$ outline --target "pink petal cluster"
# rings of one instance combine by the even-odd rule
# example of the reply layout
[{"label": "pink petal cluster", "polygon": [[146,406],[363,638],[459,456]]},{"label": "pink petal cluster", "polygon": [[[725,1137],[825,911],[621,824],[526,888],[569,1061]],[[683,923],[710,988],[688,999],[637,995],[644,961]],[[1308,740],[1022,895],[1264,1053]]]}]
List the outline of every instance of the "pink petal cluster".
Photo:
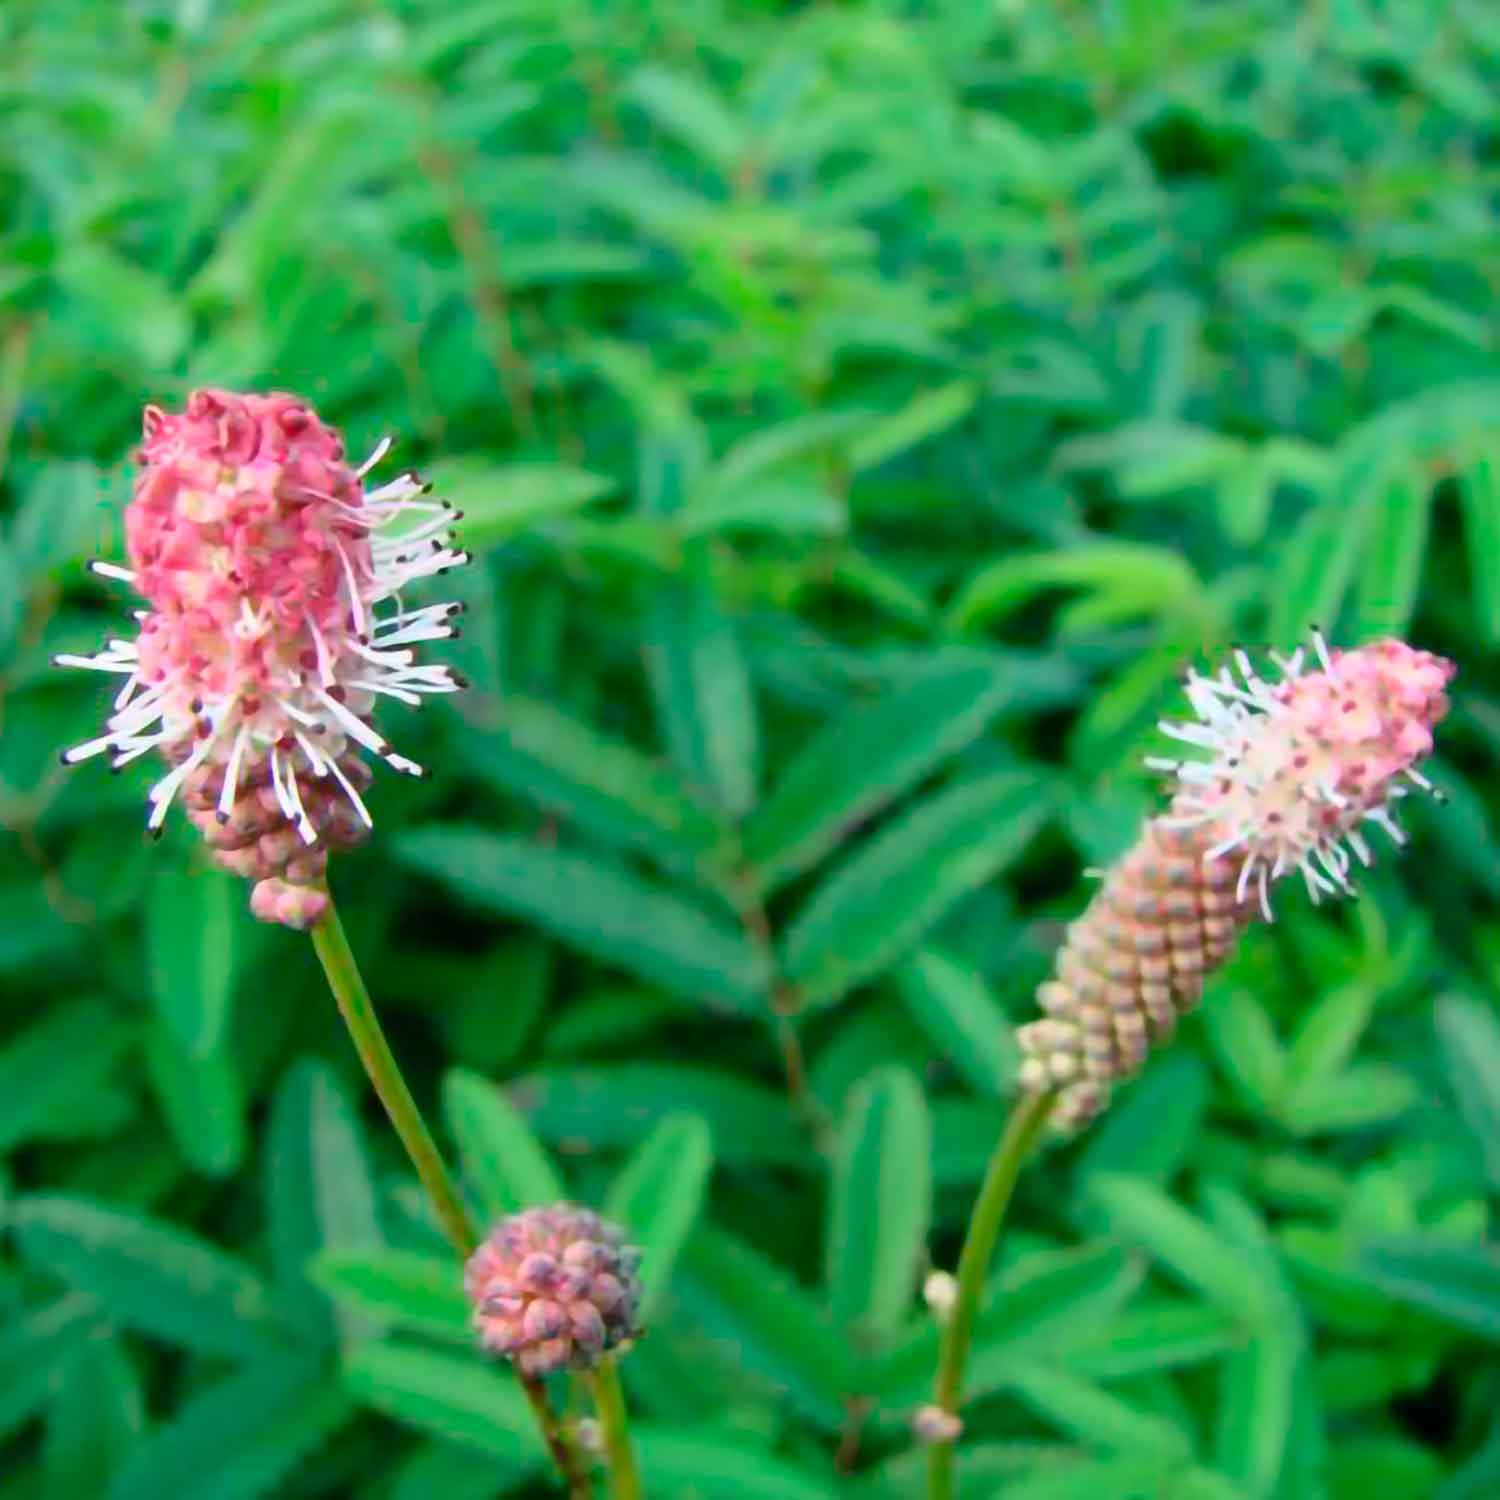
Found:
[{"label": "pink petal cluster", "polygon": [[566,1202],[528,1210],[503,1220],[471,1256],[465,1270],[465,1289],[474,1309],[475,1326],[485,1347],[512,1360],[523,1375],[540,1376],[568,1367],[589,1369],[606,1353],[638,1337],[640,1251],[624,1244],[620,1230],[593,1212]]},{"label": "pink petal cluster", "polygon": [[411,473],[370,491],[363,480],[387,444],[358,470],[347,463],[341,437],[295,396],[199,390],[179,415],[147,407],[136,486],[124,519],[129,567],[98,563],[95,572],[133,585],[144,601],[134,638],[115,638],[97,655],[58,657],[60,663],[124,677],[102,735],[63,754],[65,764],[108,753],[115,770],[154,750],[170,765],[149,793],[148,827],[158,831],[179,793],[222,864],[257,882],[278,882],[252,902],[257,914],[295,913],[300,921],[317,902],[276,895],[282,887],[310,887],[322,879],[327,850],[355,843],[372,824],[361,793],[370,780],[358,755],[369,751],[405,774],[421,775],[419,765],[397,753],[372,725],[373,705],[384,696],[410,705],[463,685],[447,667],[418,663],[416,645],[455,634],[453,603],[407,608],[402,590],[467,559],[450,545],[451,506],[426,499],[426,487]]},{"label": "pink petal cluster", "polygon": [[1280,679],[1269,683],[1239,651],[1234,676],[1227,667],[1212,678],[1190,673],[1186,690],[1198,720],[1161,725],[1164,732],[1201,752],[1191,759],[1148,762],[1173,774],[1176,790],[1168,812],[1149,821],[1134,846],[1110,869],[1083,915],[1070,924],[1051,977],[1036,993],[1044,1017],[1018,1029],[1023,1089],[1058,1094],[1052,1118],[1063,1129],[1080,1127],[1106,1106],[1114,1084],[1140,1070],[1151,1048],[1171,1037],[1179,1017],[1198,1005],[1206,976],[1228,958],[1245,926],[1257,915],[1271,920],[1270,885],[1289,873],[1300,872],[1313,898],[1349,891],[1352,860],[1371,861],[1362,826],[1373,822],[1402,843],[1391,809],[1413,787],[1431,786],[1416,765],[1431,750],[1433,726],[1445,715],[1452,663],[1392,639],[1335,654],[1315,635],[1316,668],[1304,672],[1302,651],[1279,663]]},{"label": "pink petal cluster", "polygon": [[1199,719],[1189,724],[1162,723],[1163,732],[1206,753],[1207,758],[1147,761],[1175,775],[1177,786],[1167,826],[1219,831],[1204,859],[1231,858],[1238,868],[1237,893],[1242,901],[1252,889],[1269,919],[1268,886],[1287,872],[1300,871],[1314,900],[1324,894],[1349,893],[1350,854],[1366,865],[1372,857],[1361,829],[1366,822],[1381,826],[1398,844],[1405,840],[1391,817],[1392,805],[1413,786],[1431,788],[1416,766],[1432,750],[1434,725],[1447,713],[1446,687],[1455,672],[1451,661],[1390,638],[1347,651],[1330,651],[1315,632],[1316,669],[1304,671],[1304,651],[1278,662],[1281,679],[1268,683],[1241,650],[1235,653],[1238,681],[1227,666],[1212,678],[1190,672],[1186,692]]}]

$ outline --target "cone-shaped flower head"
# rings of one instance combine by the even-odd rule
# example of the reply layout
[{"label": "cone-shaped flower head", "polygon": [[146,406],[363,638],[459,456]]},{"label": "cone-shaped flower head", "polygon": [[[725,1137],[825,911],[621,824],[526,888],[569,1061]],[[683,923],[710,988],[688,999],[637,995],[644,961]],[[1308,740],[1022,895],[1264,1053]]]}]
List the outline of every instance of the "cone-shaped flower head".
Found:
[{"label": "cone-shaped flower head", "polygon": [[638,1336],[637,1316],[640,1298],[639,1249],[624,1245],[621,1231],[595,1213],[566,1202],[548,1207],[529,1209],[501,1221],[467,1261],[465,1288],[474,1309],[475,1326],[485,1347],[510,1358],[523,1375],[540,1376],[565,1368],[590,1368],[604,1355]]},{"label": "cone-shaped flower head", "polygon": [[1149,823],[1135,846],[1111,869],[1085,913],[1069,927],[1052,979],[1039,988],[1038,1001],[1048,1018],[1020,1029],[1023,1088],[1060,1091],[1054,1119],[1065,1128],[1084,1124],[1106,1105],[1111,1084],[1138,1071],[1151,1045],[1170,1037],[1178,1017],[1198,1003],[1205,975],[1226,959],[1244,926],[1256,916],[1271,920],[1270,889],[1282,876],[1299,872],[1313,898],[1350,892],[1352,862],[1371,863],[1364,827],[1373,823],[1402,844],[1391,809],[1414,786],[1431,789],[1417,765],[1431,751],[1433,726],[1445,715],[1452,663],[1392,639],[1333,654],[1315,635],[1316,662],[1304,672],[1303,651],[1277,663],[1280,679],[1270,683],[1237,651],[1238,679],[1226,668],[1213,678],[1191,673],[1186,687],[1197,721],[1160,727],[1198,752],[1194,759],[1148,761],[1175,779],[1170,811]]},{"label": "cone-shaped flower head", "polygon": [[115,769],[155,750],[170,764],[148,795],[148,827],[157,832],[179,792],[224,866],[270,886],[252,902],[259,915],[300,925],[316,919],[318,902],[304,888],[321,877],[327,849],[355,843],[372,824],[361,794],[370,779],[358,753],[367,750],[405,774],[421,775],[418,764],[396,753],[370,721],[378,697],[417,705],[425,694],[456,691],[462,682],[444,666],[419,664],[414,646],[453,634],[457,604],[405,607],[400,592],[416,581],[467,560],[448,543],[454,513],[409,473],[368,492],[363,479],[388,444],[357,470],[346,462],[341,437],[295,396],[199,390],[179,415],[147,407],[136,485],[125,515],[129,568],[98,562],[95,572],[133,585],[145,602],[134,639],[117,638],[92,657],[62,656],[58,662],[124,678],[102,735],[63,753],[67,765],[107,752]]}]

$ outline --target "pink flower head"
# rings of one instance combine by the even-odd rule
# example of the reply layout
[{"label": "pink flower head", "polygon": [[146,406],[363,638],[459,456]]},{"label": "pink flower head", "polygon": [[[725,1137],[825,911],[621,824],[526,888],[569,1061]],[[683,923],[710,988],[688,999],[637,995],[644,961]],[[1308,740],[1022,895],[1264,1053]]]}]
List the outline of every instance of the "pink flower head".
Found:
[{"label": "pink flower head", "polygon": [[198,390],[180,415],[147,406],[134,495],[124,515],[130,568],[97,563],[94,572],[132,584],[145,601],[135,639],[116,638],[94,657],[61,656],[57,662],[124,677],[102,735],[63,753],[67,765],[107,752],[115,769],[156,750],[171,764],[149,793],[148,827],[159,832],[171,803],[185,787],[192,815],[228,866],[256,879],[288,877],[296,885],[318,878],[326,846],[353,842],[372,822],[360,792],[368,780],[356,752],[370,751],[404,774],[421,775],[421,766],[396,753],[370,722],[380,696],[415,705],[427,694],[452,692],[464,685],[447,667],[418,664],[414,645],[454,634],[455,603],[407,608],[400,595],[411,583],[468,560],[449,545],[452,507],[426,498],[426,487],[411,473],[367,492],[363,479],[389,443],[356,470],[346,463],[342,438],[297,397]]},{"label": "pink flower head", "polygon": [[471,1256],[465,1270],[465,1289],[474,1309],[475,1326],[485,1347],[511,1359],[523,1375],[540,1376],[568,1367],[587,1368],[596,1365],[603,1354],[638,1337],[637,1316],[640,1298],[639,1249],[624,1245],[621,1230],[595,1213],[566,1202],[547,1207],[531,1208],[501,1221]]},{"label": "pink flower head", "polygon": [[1392,818],[1393,805],[1414,785],[1431,790],[1417,765],[1432,749],[1434,727],[1447,712],[1446,686],[1456,670],[1450,661],[1390,638],[1347,651],[1329,651],[1320,633],[1313,633],[1316,669],[1304,671],[1304,650],[1285,660],[1272,656],[1282,675],[1274,684],[1260,677],[1243,651],[1234,652],[1239,681],[1227,666],[1212,678],[1190,672],[1186,688],[1197,722],[1161,724],[1162,732],[1207,752],[1207,759],[1147,761],[1150,766],[1172,772],[1178,784],[1166,827],[1211,829],[1219,835],[1203,859],[1238,864],[1236,896],[1243,903],[1254,889],[1265,917],[1270,918],[1268,886],[1287,872],[1300,871],[1312,897],[1349,892],[1350,853],[1368,866],[1372,855],[1362,832],[1364,823],[1378,824],[1399,844],[1406,840]]}]

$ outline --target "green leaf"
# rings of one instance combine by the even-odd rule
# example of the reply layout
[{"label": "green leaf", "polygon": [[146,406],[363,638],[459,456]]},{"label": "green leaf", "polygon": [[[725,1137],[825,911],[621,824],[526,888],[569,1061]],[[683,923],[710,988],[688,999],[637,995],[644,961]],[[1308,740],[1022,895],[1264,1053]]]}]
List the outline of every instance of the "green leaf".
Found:
[{"label": "green leaf", "polygon": [[669,1281],[678,1255],[702,1210],[713,1162],[713,1140],[708,1124],[697,1115],[679,1113],[665,1116],[621,1168],[606,1200],[606,1216],[626,1229],[631,1240],[643,1250],[641,1273],[643,1284],[642,1319],[646,1326]]},{"label": "green leaf", "polygon": [[732,621],[721,611],[705,583],[692,583],[660,589],[648,620],[645,640],[646,662],[659,723],[673,759],[686,775],[732,817],[744,816],[756,801],[759,772],[759,732],[753,690]]},{"label": "green leaf", "polygon": [[1489,448],[1477,454],[1461,475],[1458,488],[1464,523],[1464,543],[1469,567],[1474,611],[1481,637],[1488,646],[1500,643],[1500,450]]},{"label": "green leaf", "polygon": [[655,763],[634,747],[606,736],[544,701],[507,692],[482,734],[464,735],[462,742],[469,762],[479,774],[569,820],[610,844],[639,848],[667,865],[692,871],[700,861],[707,861],[724,841],[725,832],[668,767]]},{"label": "green leaf", "polygon": [[475,552],[483,552],[544,521],[579,510],[611,494],[617,487],[615,480],[561,464],[525,464],[497,465],[480,456],[449,459],[436,467],[434,489],[463,513],[459,534],[463,546]]},{"label": "green leaf", "polygon": [[97,1298],[115,1323],[202,1353],[246,1357],[263,1352],[278,1339],[268,1290],[245,1263],[178,1228],[89,1201],[57,1195],[36,1195],[17,1200],[9,1213],[18,1248],[28,1262],[56,1278]]},{"label": "green leaf", "polygon": [[326,1370],[311,1362],[281,1358],[259,1360],[191,1398],[135,1452],[114,1478],[108,1500],[239,1500],[254,1500],[277,1493],[284,1481],[350,1417],[349,1403]]},{"label": "green leaf", "polygon": [[684,73],[651,64],[636,70],[623,90],[626,97],[646,111],[656,125],[677,138],[686,147],[725,172],[732,171],[751,146],[749,135],[720,99],[703,82]]},{"label": "green leaf", "polygon": [[325,1301],[307,1281],[308,1262],[325,1248],[353,1251],[376,1249],[384,1242],[377,1213],[375,1188],[362,1141],[358,1117],[333,1072],[319,1061],[304,1058],[289,1069],[272,1102],[265,1156],[265,1188],[270,1249],[281,1297],[296,1304],[301,1327],[327,1332],[328,1312]]},{"label": "green leaf", "polygon": [[989,880],[1020,855],[1047,815],[1047,800],[1036,777],[1003,771],[948,787],[848,854],[815,891],[785,937],[783,951],[786,974],[811,1002],[829,1001],[891,963],[935,925],[958,901]]},{"label": "green leaf", "polygon": [[468,1173],[479,1196],[487,1220],[494,1221],[531,1206],[557,1202],[567,1196],[561,1181],[523,1118],[502,1090],[478,1075],[454,1069],[444,1079],[443,1098],[446,1115]]},{"label": "green leaf", "polygon": [[67,1363],[48,1409],[43,1454],[46,1493],[60,1497],[87,1497],[107,1494],[110,1481],[145,1435],[146,1419],[139,1378],[128,1356],[115,1338],[95,1337],[82,1341]]},{"label": "green leaf", "polygon": [[1410,1237],[1377,1242],[1365,1247],[1359,1258],[1359,1270],[1390,1297],[1410,1307],[1417,1308],[1489,1342],[1500,1342],[1500,1257],[1490,1247],[1470,1245],[1436,1237],[1426,1238]]},{"label": "green leaf", "polygon": [[604,861],[461,827],[428,826],[397,837],[398,857],[441,880],[467,900],[504,915],[526,917],[556,937],[606,963],[613,964],[694,1002],[758,1014],[769,980],[765,962],[740,931],[712,917],[675,894]]},{"label": "green leaf", "polygon": [[744,830],[746,856],[771,887],[811,867],[847,834],[981,734],[1015,690],[1005,671],[988,664],[965,663],[920,671],[894,691],[844,713],[807,744],[791,762]]},{"label": "green leaf", "polygon": [[808,1148],[780,1093],[720,1069],[682,1064],[630,1062],[596,1067],[548,1069],[519,1078],[507,1088],[510,1100],[544,1141],[586,1151],[638,1145],[664,1118],[679,1113],[697,1114],[710,1126],[715,1156],[727,1164],[808,1167]]},{"label": "green leaf", "polygon": [[385,1250],[359,1252],[326,1251],[313,1261],[310,1272],[314,1281],[352,1311],[374,1324],[451,1339],[466,1345],[472,1343],[471,1310],[463,1291],[461,1266],[450,1256],[432,1256],[415,1251]]},{"label": "green leaf", "polygon": [[979,395],[977,382],[964,379],[918,394],[903,408],[873,423],[850,447],[849,460],[852,468],[857,471],[877,466],[914,448],[961,422],[974,407]]},{"label": "green leaf", "polygon": [[7,1317],[0,1325],[0,1439],[6,1439],[48,1402],[57,1382],[89,1334],[97,1329],[100,1308],[92,1298],[71,1294],[38,1309]]},{"label": "green leaf", "polygon": [[1461,1114],[1483,1158],[1491,1191],[1500,1191],[1500,1023],[1489,1006],[1465,996],[1450,994],[1438,999],[1436,1010],[1436,1031],[1450,1080]]},{"label": "green leaf", "polygon": [[1374,986],[1367,980],[1357,979],[1331,989],[1303,1014],[1287,1056],[1288,1075],[1296,1087],[1311,1086],[1336,1074],[1350,1059],[1373,1014],[1376,1001]]},{"label": "green leaf", "polygon": [[921,950],[895,970],[896,987],[909,1012],[937,1049],[978,1093],[1003,1098],[1016,1077],[1019,1055],[1008,1018],[1000,1008],[980,974],[935,948]]},{"label": "green leaf", "polygon": [[1405,636],[1414,611],[1426,551],[1432,504],[1431,486],[1425,474],[1410,466],[1397,471],[1382,498],[1371,507],[1356,601],[1355,639],[1364,640],[1392,635]]},{"label": "green leaf", "polygon": [[633,1423],[631,1431],[643,1473],[649,1477],[651,1500],[834,1500],[843,1492],[832,1477],[820,1475],[769,1452],[743,1435],[697,1428],[672,1428]]},{"label": "green leaf", "polygon": [[877,1342],[893,1334],[909,1312],[932,1213],[931,1126],[921,1086],[907,1070],[889,1065],[873,1071],[851,1092],[835,1153],[827,1245],[827,1273],[833,1317],[868,1341]]},{"label": "green leaf", "polygon": [[1061,1368],[1034,1361],[1017,1361],[1012,1367],[1007,1383],[1012,1392],[1038,1415],[1075,1440],[1093,1448],[1159,1456],[1164,1461],[1178,1461],[1188,1458],[1191,1442],[1177,1425],[1140,1409]]},{"label": "green leaf", "polygon": [[93,999],[63,1004],[53,1003],[49,1010],[0,1049],[0,1155],[39,1136],[52,1138],[66,1134],[69,1114],[107,1086],[133,1036],[133,1028],[119,1019],[107,1005]]},{"label": "green leaf", "polygon": [[856,1386],[842,1339],[821,1310],[775,1263],[721,1231],[701,1224],[684,1245],[672,1291],[673,1306],[691,1317],[726,1357],[732,1357],[747,1377],[766,1383],[827,1432],[839,1432],[844,1420],[843,1396]]},{"label": "green leaf", "polygon": [[199,1058],[213,1052],[222,1040],[228,1025],[237,972],[237,939],[244,916],[241,884],[220,870],[198,870],[177,862],[163,861],[151,878],[146,913],[146,944],[152,997],[163,1020],[187,1052]]},{"label": "green leaf", "polygon": [[1388,1063],[1354,1063],[1340,1073],[1299,1086],[1284,1101],[1280,1115],[1283,1124],[1297,1136],[1359,1129],[1391,1120],[1409,1111],[1421,1097],[1413,1078]]},{"label": "green leaf", "polygon": [[1205,1066],[1197,1057],[1176,1051],[1154,1060],[1151,1068],[1118,1099],[1091,1132],[1078,1163],[1079,1179],[1093,1172],[1125,1172],[1164,1186],[1188,1159],[1199,1138],[1211,1087]]},{"label": "green leaf", "polygon": [[537,1467],[544,1453],[526,1400],[513,1376],[478,1361],[472,1354],[448,1354],[392,1342],[364,1344],[347,1355],[343,1373],[345,1386],[358,1400],[393,1419],[486,1454],[502,1466],[501,1479],[509,1474],[518,1478]]},{"label": "green leaf", "polygon": [[146,1071],[181,1154],[195,1169],[211,1177],[227,1177],[237,1169],[243,1157],[245,1145],[243,1092],[231,1052],[222,1048],[197,1057],[186,1054],[175,1031],[158,1019],[147,1034]]},{"label": "green leaf", "polygon": [[1141,1180],[1110,1173],[1097,1173],[1086,1179],[1085,1196],[1103,1211],[1113,1232],[1156,1259],[1165,1271],[1227,1313],[1253,1327],[1263,1327],[1272,1310],[1272,1299],[1254,1270],[1235,1250],[1199,1219],[1171,1200],[1159,1189]]}]

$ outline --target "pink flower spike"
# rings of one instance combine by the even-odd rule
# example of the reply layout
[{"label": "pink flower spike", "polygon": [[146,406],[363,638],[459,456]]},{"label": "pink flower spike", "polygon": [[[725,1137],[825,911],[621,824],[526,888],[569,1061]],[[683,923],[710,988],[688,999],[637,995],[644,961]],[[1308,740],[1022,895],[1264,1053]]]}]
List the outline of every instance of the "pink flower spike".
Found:
[{"label": "pink flower spike", "polygon": [[[147,407],[136,484],[124,517],[129,567],[96,562],[96,575],[131,584],[146,602],[135,639],[115,639],[93,657],[59,657],[57,662],[123,678],[103,734],[62,754],[66,765],[108,752],[116,769],[155,750],[170,764],[149,794],[148,827],[159,832],[172,803],[181,797],[221,863],[252,879],[308,886],[321,878],[327,851],[359,841],[372,822],[361,793],[370,781],[358,751],[369,750],[403,773],[421,774],[421,767],[395,752],[370,722],[381,696],[411,704],[464,685],[447,667],[418,665],[415,645],[453,635],[457,604],[408,607],[401,598],[408,586],[468,560],[450,541],[453,512],[410,473],[372,490],[346,460],[342,438],[295,396],[198,390],[178,415]],[[254,905],[261,915],[291,907],[264,894]]]}]

